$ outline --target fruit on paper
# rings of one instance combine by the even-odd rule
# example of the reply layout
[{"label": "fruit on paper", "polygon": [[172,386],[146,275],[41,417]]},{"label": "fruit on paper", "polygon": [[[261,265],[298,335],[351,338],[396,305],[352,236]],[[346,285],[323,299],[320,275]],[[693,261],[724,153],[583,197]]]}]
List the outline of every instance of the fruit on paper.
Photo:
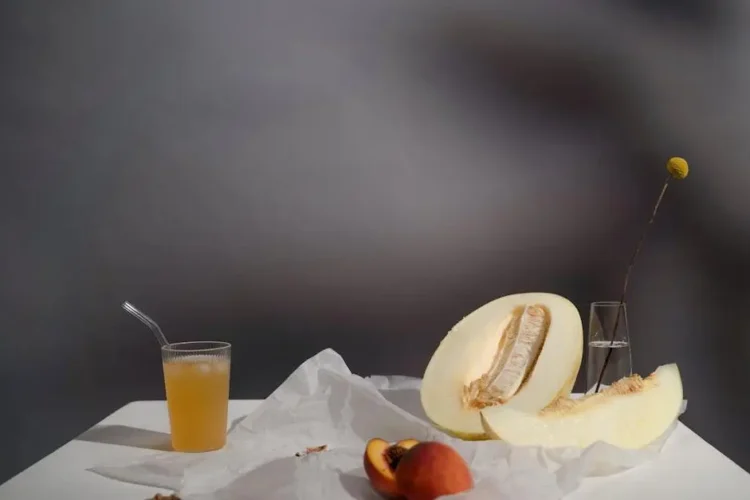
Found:
[{"label": "fruit on paper", "polygon": [[402,458],[396,470],[396,481],[399,493],[409,500],[432,500],[444,495],[456,494],[472,489],[474,484],[472,475],[465,461],[451,446],[438,442],[421,442],[409,450]]},{"label": "fruit on paper", "polygon": [[398,498],[399,494],[397,489],[395,471],[401,460],[408,450],[418,444],[418,440],[410,439],[402,440],[392,444],[380,438],[373,438],[367,442],[363,459],[365,472],[369,479],[372,486],[378,493],[387,498]]},{"label": "fruit on paper", "polygon": [[480,419],[480,409],[502,405],[522,411],[536,413],[559,398],[569,396],[581,365],[583,345],[583,327],[578,310],[568,299],[551,293],[522,293],[502,297],[482,306],[464,318],[450,330],[435,351],[425,371],[421,388],[421,402],[426,415],[435,426],[454,436],[465,439],[489,439]]},{"label": "fruit on paper", "polygon": [[644,379],[637,375],[624,378],[598,393],[575,400],[564,398],[537,413],[528,413],[506,406],[487,408],[481,411],[481,420],[488,434],[495,439],[501,439],[511,444],[550,447],[570,446],[583,448],[597,441],[604,441],[621,448],[636,449],[646,446],[664,433],[679,416],[683,395],[681,376],[677,364],[668,364],[659,367],[649,376]]}]

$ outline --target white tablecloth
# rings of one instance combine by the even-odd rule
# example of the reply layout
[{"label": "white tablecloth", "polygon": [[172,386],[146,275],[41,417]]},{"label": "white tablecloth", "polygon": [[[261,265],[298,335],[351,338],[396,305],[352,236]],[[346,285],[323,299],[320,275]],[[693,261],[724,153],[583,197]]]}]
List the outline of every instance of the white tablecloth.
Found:
[{"label": "white tablecloth", "polygon": [[[167,411],[165,401],[140,401],[128,404],[83,434],[0,486],[0,500],[9,500],[53,498],[57,500],[75,500],[99,498],[110,500],[144,500],[158,493],[170,493],[152,488],[111,481],[84,469],[116,459],[137,459],[165,448],[169,444]],[[570,500],[661,500],[673,498],[683,500],[750,500],[750,475],[731,461],[681,423],[666,445],[660,457],[655,461],[612,477],[599,479],[586,479],[581,487],[565,499]],[[252,400],[232,400],[230,404],[230,423],[250,413],[261,402]]]}]

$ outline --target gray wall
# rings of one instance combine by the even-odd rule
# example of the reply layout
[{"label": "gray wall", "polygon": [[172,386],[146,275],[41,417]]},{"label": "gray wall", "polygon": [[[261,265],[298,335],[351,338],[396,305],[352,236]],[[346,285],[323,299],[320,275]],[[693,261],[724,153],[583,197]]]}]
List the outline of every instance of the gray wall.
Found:
[{"label": "gray wall", "polygon": [[16,473],[130,400],[163,398],[158,350],[151,335],[118,307],[128,299],[158,319],[172,341],[216,337],[234,342],[233,398],[264,398],[298,363],[329,345],[342,354],[355,372],[419,375],[443,334],[467,312],[500,295],[527,290],[553,291],[571,297],[586,318],[588,302],[617,298],[626,262],[663,180],[665,158],[678,153],[692,159],[690,179],[670,189],[631,283],[630,314],[635,370],[646,373],[663,362],[679,362],[690,407],[683,421],[745,468],[750,467],[745,418],[750,410],[747,325],[750,218],[748,154],[748,18],[741,2],[694,2],[647,9],[642,2],[618,2],[601,11],[571,5],[554,13],[556,2],[463,2],[459,13],[453,2],[308,0],[173,2],[3,2],[0,8],[0,151],[3,242],[0,425],[4,432],[0,480]]}]

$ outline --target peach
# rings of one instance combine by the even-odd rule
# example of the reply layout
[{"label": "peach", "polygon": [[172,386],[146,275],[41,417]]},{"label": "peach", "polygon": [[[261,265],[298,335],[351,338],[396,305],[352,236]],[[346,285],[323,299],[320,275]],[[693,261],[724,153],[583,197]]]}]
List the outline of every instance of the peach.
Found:
[{"label": "peach", "polygon": [[418,444],[418,440],[410,439],[402,440],[392,444],[380,438],[374,438],[368,441],[363,458],[364,468],[372,486],[378,493],[387,498],[396,498],[400,497],[397,487],[395,473],[402,457],[409,449]]},{"label": "peach", "polygon": [[412,447],[402,458],[396,470],[396,481],[397,491],[408,500],[433,500],[443,495],[456,494],[472,489],[474,485],[473,478],[468,466],[464,460],[454,448],[439,442],[422,442]]}]

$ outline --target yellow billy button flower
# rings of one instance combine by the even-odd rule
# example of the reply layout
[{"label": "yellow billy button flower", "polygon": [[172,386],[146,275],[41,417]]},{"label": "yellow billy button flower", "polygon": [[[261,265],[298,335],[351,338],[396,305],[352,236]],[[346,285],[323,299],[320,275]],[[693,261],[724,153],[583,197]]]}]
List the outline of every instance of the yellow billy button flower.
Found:
[{"label": "yellow billy button flower", "polygon": [[688,175],[689,171],[689,167],[687,162],[685,159],[678,157],[673,157],[668,160],[666,167],[669,173],[674,179],[680,180],[685,179]]},{"label": "yellow billy button flower", "polygon": [[[666,167],[669,174],[666,178],[649,220],[637,244],[635,251],[632,256],[626,272],[621,296],[612,332],[616,332],[620,317],[623,302],[625,302],[630,276],[637,258],[646,236],[647,231],[652,224],[669,184],[672,179],[679,180],[685,179],[688,175],[689,171],[688,163],[684,158],[678,157],[673,157],[668,160]],[[615,336],[613,334],[609,349],[600,372],[596,387],[595,392],[599,391],[604,374],[612,355]]]}]

